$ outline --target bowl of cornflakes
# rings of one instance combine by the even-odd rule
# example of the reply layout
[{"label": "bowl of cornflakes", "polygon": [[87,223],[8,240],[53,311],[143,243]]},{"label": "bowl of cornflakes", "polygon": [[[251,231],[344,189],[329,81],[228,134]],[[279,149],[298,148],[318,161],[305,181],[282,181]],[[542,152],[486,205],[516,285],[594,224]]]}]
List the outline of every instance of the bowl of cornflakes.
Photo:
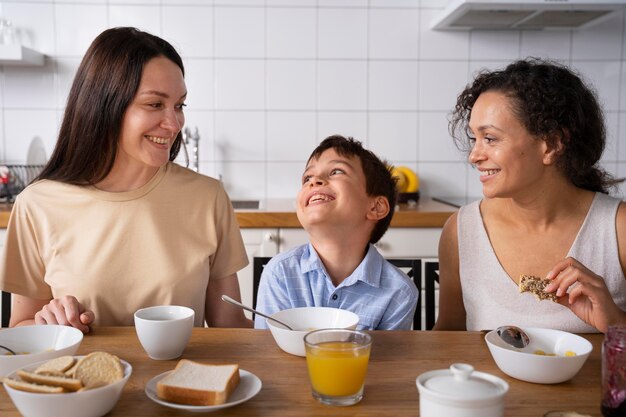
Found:
[{"label": "bowl of cornflakes", "polygon": [[7,347],[17,354],[14,355],[0,348],[0,378],[8,375],[15,370],[32,363],[51,359],[67,355],[74,355],[78,349],[83,339],[83,332],[73,327],[58,325],[34,325],[0,329],[0,345]]},{"label": "bowl of cornflakes", "polygon": [[563,331],[543,328],[521,328],[530,337],[530,342],[525,348],[514,348],[502,340],[494,329],[485,335],[485,341],[494,360],[502,372],[514,378],[533,383],[552,384],[564,382],[574,377],[580,370],[592,351],[592,344],[583,337]]}]

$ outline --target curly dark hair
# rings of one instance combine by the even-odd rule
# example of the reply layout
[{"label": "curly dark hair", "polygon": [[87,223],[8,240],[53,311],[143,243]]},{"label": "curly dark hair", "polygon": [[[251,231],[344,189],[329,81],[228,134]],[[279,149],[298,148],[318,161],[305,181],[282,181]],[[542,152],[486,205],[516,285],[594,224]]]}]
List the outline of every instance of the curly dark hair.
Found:
[{"label": "curly dark hair", "polygon": [[480,72],[474,80],[458,97],[456,105],[450,119],[449,130],[459,149],[471,151],[468,126],[473,106],[480,95],[488,91],[501,92],[509,98],[514,116],[519,120],[529,133],[553,146],[560,141],[563,146],[557,157],[556,165],[566,177],[576,186],[583,189],[605,193],[622,180],[617,180],[601,168],[598,163],[604,150],[606,141],[606,131],[603,114],[594,91],[584,83],[581,77],[565,66],[555,62],[533,58],[512,62],[504,70]]},{"label": "curly dark hair", "polygon": [[379,241],[387,230],[393,217],[397,197],[396,182],[386,164],[372,152],[364,148],[361,142],[350,137],[346,138],[340,135],[327,136],[314,150],[307,161],[307,165],[313,159],[319,158],[323,152],[329,149],[334,149],[338,155],[346,157],[356,157],[360,160],[366,179],[366,191],[369,196],[384,196],[388,201],[390,210],[386,217],[379,220],[371,233],[369,242],[373,244]]}]

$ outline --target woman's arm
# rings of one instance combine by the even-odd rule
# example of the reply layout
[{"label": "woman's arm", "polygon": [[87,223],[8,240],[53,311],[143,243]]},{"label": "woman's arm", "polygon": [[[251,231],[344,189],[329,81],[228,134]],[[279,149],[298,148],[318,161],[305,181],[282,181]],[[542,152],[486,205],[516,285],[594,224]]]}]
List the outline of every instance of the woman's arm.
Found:
[{"label": "woman's arm", "polygon": [[9,326],[14,327],[26,325],[35,325],[35,314],[43,308],[50,300],[38,300],[16,294],[12,294],[12,301],[10,321]]},{"label": "woman's arm", "polygon": [[463,303],[462,291],[459,272],[459,264],[457,228],[457,213],[455,213],[448,220],[444,226],[439,243],[439,308],[437,322],[432,330],[466,330],[466,312]]},{"label": "woman's arm", "polygon": [[609,326],[615,324],[626,324],[626,312],[622,311],[614,302],[603,278],[594,273],[576,259],[569,257],[556,264],[546,277],[554,281],[544,289],[547,293],[556,291],[559,303],[566,306],[583,321],[602,332],[606,332]]},{"label": "woman's arm", "polygon": [[[581,319],[590,325],[595,327],[602,332],[606,332],[610,325],[619,324],[626,325],[626,312],[617,306],[610,293],[603,278],[597,275],[577,260],[571,257],[563,260],[556,264],[546,277],[554,281],[544,291],[549,292],[555,292],[559,299],[559,303],[568,307]],[[626,205],[621,203],[617,213],[616,224],[619,258],[622,269],[626,277]]]},{"label": "woman's arm", "polygon": [[61,298],[49,300],[38,300],[16,294],[12,294],[12,307],[11,312],[10,327],[15,327],[24,325],[41,324],[60,324],[74,327],[85,333],[90,332],[90,325],[93,321],[95,317],[93,312],[84,308],[74,296],[66,296]]},{"label": "woman's arm", "polygon": [[240,290],[237,275],[236,273],[222,279],[210,279],[208,284],[205,304],[205,317],[207,324],[211,327],[228,327],[249,328],[253,328],[253,322],[245,317],[243,309],[232,305],[221,300],[221,296],[225,294],[238,301],[241,301]]}]

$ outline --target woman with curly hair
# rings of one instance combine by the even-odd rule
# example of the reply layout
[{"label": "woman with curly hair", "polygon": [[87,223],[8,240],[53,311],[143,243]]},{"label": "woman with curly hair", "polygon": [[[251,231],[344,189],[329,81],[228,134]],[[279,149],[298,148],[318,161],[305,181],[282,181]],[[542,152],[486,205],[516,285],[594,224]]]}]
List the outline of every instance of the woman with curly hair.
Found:
[{"label": "woman with curly hair", "polygon": [[[605,332],[610,325],[626,323],[626,205],[620,200],[607,196],[609,189],[619,182],[600,168],[598,164],[605,146],[606,134],[602,112],[594,93],[573,71],[559,64],[535,59],[516,61],[500,71],[483,72],[459,95],[450,125],[450,131],[458,145],[469,151],[469,161],[479,172],[485,198],[461,208],[444,226],[439,246],[440,278],[440,309],[435,329],[492,329],[502,325],[549,327],[574,332]],[[519,281],[524,274],[549,280],[536,297],[528,293],[519,294]]]}]

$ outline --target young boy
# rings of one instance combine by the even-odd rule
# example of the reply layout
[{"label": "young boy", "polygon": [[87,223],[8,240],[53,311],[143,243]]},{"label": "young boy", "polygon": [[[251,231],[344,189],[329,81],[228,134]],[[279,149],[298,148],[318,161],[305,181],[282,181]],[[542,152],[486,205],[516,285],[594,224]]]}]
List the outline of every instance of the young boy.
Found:
[{"label": "young boy", "polygon": [[[300,222],[309,235],[310,243],[273,257],[264,269],[258,290],[257,309],[267,315],[293,307],[322,306],[339,308],[355,312],[360,318],[358,329],[370,330],[383,329],[411,329],[418,296],[417,287],[405,274],[385,260],[373,246],[387,230],[392,219],[396,198],[395,182],[385,164],[371,152],[363,148],[360,142],[340,136],[331,136],[324,140],[311,154],[302,178],[302,187],[297,197],[297,214]],[[266,319],[256,315],[255,328],[267,328]]]}]

